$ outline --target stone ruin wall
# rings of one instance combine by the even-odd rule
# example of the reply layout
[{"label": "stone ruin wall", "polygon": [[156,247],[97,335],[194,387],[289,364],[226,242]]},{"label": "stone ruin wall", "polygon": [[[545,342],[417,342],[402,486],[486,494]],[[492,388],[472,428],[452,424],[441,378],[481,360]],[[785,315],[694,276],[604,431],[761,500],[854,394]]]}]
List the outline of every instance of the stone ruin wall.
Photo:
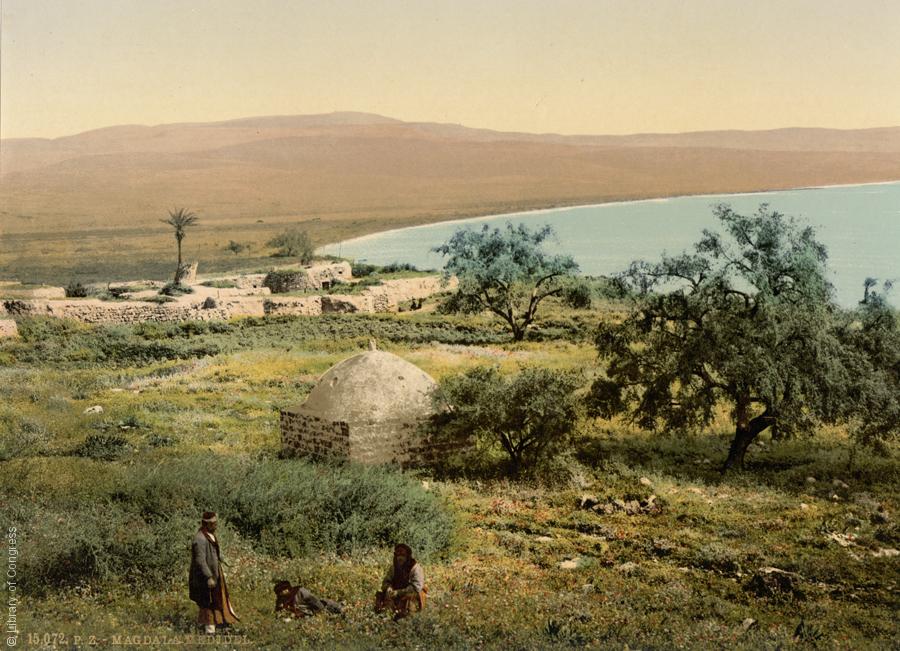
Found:
[{"label": "stone ruin wall", "polygon": [[279,271],[268,274],[264,277],[263,285],[268,288],[274,293],[285,293],[295,291],[311,291],[318,290],[337,281],[348,282],[352,279],[352,272],[349,263],[344,262],[327,265],[316,266],[290,271]]},{"label": "stone ruin wall", "polygon": [[[130,302],[106,303],[99,301],[12,301],[3,301],[2,306],[9,315],[22,317],[45,316],[71,319],[90,324],[124,324],[148,321],[226,320],[238,315],[249,316],[256,315],[254,310],[248,310],[246,305],[237,306],[222,304],[214,308],[206,309],[197,304],[186,304],[172,305],[141,302]],[[265,315],[260,308],[258,316]]]},{"label": "stone ruin wall", "polygon": [[264,316],[281,316],[285,315],[302,316],[317,316],[322,314],[322,304],[320,296],[310,296],[308,297],[268,298],[264,300],[263,305]]},{"label": "stone ruin wall", "polygon": [[452,452],[457,446],[449,444],[439,444],[423,432],[424,422],[416,421],[392,420],[369,423],[352,423],[328,421],[289,409],[281,411],[282,454],[287,457],[309,457],[319,460],[335,458],[365,464],[389,464],[410,467],[432,463]]},{"label": "stone ruin wall", "polygon": [[309,456],[317,459],[334,458],[350,458],[350,446],[349,427],[347,423],[328,421],[315,417],[301,414],[293,410],[281,410],[280,416],[282,443],[282,455],[288,457],[300,457]]},{"label": "stone ruin wall", "polygon": [[0,317],[19,317],[46,316],[71,319],[90,324],[123,324],[147,321],[224,320],[245,316],[294,315],[313,316],[336,313],[378,313],[395,311],[402,301],[425,298],[437,292],[456,287],[455,280],[443,287],[440,276],[390,280],[379,286],[374,286],[359,294],[349,295],[332,294],[291,297],[265,296],[229,296],[232,292],[227,289],[220,290],[216,307],[203,309],[202,302],[180,302],[158,304],[140,301],[103,301],[95,299],[37,300],[12,299],[0,300]]},{"label": "stone ruin wall", "polygon": [[427,421],[408,421],[396,419],[371,423],[350,423],[350,461],[367,464],[388,464],[410,467],[433,463],[450,451],[444,446],[438,446],[424,431]]}]

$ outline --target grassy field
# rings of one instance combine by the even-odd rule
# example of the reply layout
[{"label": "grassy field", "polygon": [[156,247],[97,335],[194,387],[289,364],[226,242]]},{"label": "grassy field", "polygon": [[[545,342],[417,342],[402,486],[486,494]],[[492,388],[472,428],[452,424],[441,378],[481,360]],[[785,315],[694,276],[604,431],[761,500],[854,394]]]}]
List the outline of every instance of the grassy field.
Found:
[{"label": "grassy field", "polygon": [[[651,435],[623,424],[582,419],[573,448],[523,480],[512,482],[495,473],[469,476],[334,467],[279,459],[278,408],[302,401],[320,374],[337,361],[363,349],[369,336],[439,379],[478,364],[497,364],[509,372],[526,363],[580,371],[588,384],[597,364],[590,337],[598,313],[557,308],[528,342],[512,345],[490,320],[408,314],[97,327],[48,320],[22,321],[23,341],[0,343],[0,482],[4,525],[19,528],[20,644],[26,648],[72,648],[124,646],[139,639],[146,648],[162,648],[167,639],[193,649],[195,607],[186,596],[188,549],[200,503],[218,505],[229,584],[241,622],[221,648],[486,649],[604,648],[896,648],[897,569],[900,532],[894,519],[900,497],[900,468],[894,447],[875,451],[853,446],[842,431],[819,432],[813,437],[753,445],[747,471],[722,477],[716,470],[727,450],[729,424],[724,414],[711,432]],[[393,535],[413,539],[425,568],[430,600],[425,613],[398,623],[370,611]],[[286,578],[348,605],[344,615],[287,622],[273,615],[273,579]],[[646,500],[652,494],[660,509],[638,514],[590,510],[591,502]],[[391,522],[392,508],[402,515],[386,529],[370,529],[370,519]],[[785,571],[777,585],[762,578],[770,566]],[[346,505],[369,504],[354,523]],[[95,404],[104,407],[101,414],[83,413]]]}]

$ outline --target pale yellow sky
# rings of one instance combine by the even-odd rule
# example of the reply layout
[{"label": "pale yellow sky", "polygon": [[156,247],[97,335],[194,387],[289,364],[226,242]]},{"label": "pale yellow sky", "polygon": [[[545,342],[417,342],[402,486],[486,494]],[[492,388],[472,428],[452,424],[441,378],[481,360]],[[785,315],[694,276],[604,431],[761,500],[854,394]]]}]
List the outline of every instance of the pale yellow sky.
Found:
[{"label": "pale yellow sky", "polygon": [[110,125],[219,120],[258,115],[319,113],[340,110],[368,111],[406,120],[450,122],[501,130],[601,134],[805,126],[857,128],[900,124],[900,0],[451,0],[309,1],[293,0],[0,0],[0,133],[4,137],[54,137]]}]

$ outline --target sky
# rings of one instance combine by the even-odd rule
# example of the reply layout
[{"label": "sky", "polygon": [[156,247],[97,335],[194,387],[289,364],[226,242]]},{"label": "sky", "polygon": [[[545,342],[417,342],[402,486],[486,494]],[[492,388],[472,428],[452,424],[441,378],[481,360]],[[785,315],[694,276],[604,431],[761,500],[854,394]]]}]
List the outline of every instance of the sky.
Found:
[{"label": "sky", "polygon": [[4,137],[58,137],[110,125],[213,121],[252,116],[364,111],[411,121],[447,122],[507,131],[601,134],[804,127],[859,128],[900,125],[900,0],[359,0],[0,0],[0,134]]}]

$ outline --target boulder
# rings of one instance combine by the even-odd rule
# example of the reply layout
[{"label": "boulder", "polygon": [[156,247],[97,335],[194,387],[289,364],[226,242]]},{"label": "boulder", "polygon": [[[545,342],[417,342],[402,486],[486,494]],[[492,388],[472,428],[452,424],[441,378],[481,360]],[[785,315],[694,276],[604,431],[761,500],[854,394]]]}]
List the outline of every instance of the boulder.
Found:
[{"label": "boulder", "polygon": [[196,283],[198,263],[197,261],[190,263],[185,263],[180,266],[176,274],[175,282],[185,285],[191,285]]}]

